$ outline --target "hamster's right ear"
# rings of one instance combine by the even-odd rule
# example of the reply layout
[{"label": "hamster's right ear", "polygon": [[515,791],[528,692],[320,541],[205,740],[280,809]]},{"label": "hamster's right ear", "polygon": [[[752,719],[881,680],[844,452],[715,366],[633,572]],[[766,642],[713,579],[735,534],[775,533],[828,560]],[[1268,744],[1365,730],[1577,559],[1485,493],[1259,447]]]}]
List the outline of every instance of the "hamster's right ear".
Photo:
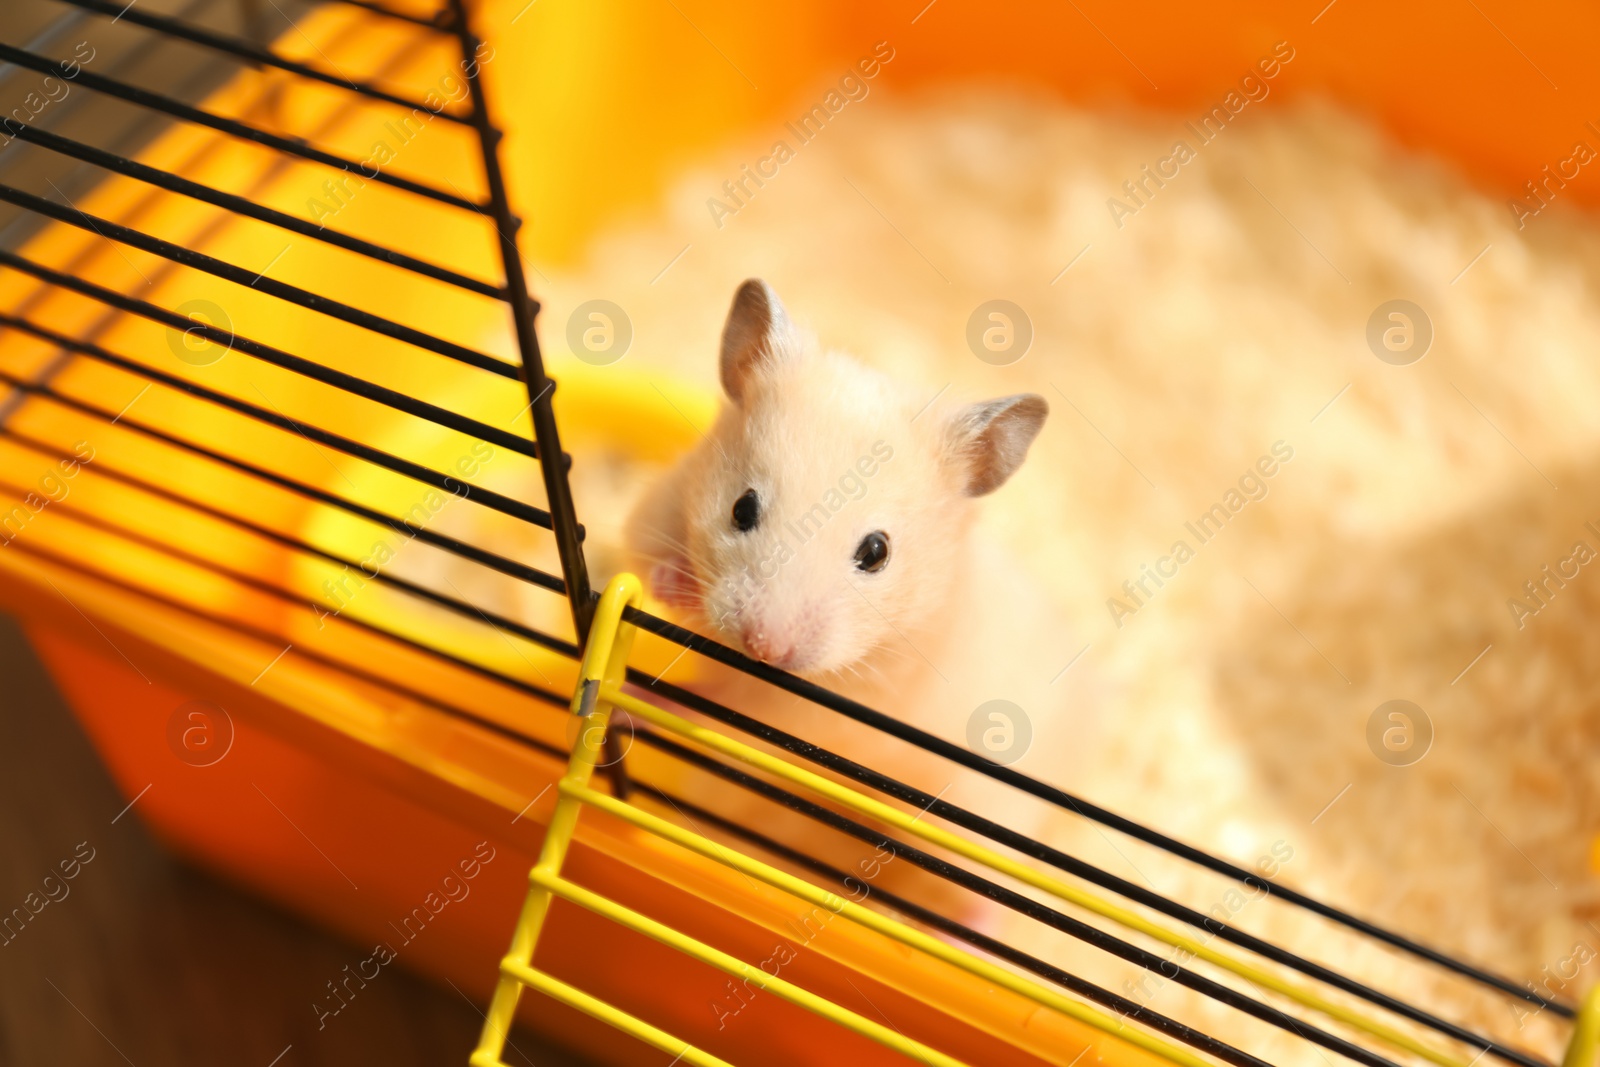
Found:
[{"label": "hamster's right ear", "polygon": [[762,362],[787,358],[794,353],[793,329],[787,314],[773,289],[760,279],[750,279],[741,284],[735,295],[722,335],[720,365],[721,379],[728,398],[741,404],[750,375]]}]

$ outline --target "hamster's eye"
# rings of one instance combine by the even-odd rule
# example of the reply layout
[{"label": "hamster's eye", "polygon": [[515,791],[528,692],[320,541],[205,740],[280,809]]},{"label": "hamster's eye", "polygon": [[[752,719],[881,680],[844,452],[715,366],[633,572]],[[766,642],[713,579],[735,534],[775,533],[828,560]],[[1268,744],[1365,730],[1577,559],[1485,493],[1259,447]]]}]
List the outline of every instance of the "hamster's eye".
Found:
[{"label": "hamster's eye", "polygon": [[865,572],[877,572],[885,566],[889,557],[889,537],[884,531],[875,531],[865,536],[859,544],[854,556],[857,568]]},{"label": "hamster's eye", "polygon": [[732,511],[732,517],[735,527],[742,532],[747,532],[752,529],[758,524],[760,516],[760,507],[756,489],[747,489],[735,502]]}]

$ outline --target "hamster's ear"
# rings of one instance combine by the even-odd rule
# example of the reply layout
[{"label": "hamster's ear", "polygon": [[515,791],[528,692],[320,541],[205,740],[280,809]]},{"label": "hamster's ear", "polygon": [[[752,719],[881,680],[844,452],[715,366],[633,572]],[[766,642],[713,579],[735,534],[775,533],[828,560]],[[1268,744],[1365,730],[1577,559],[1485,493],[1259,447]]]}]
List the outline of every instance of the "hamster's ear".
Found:
[{"label": "hamster's ear", "polygon": [[1043,397],[1033,394],[1023,394],[972,404],[957,410],[948,421],[946,433],[948,461],[956,465],[958,481],[967,496],[983,496],[999,488],[1021,465],[1032,442],[1042,427],[1050,409]]},{"label": "hamster's ear", "polygon": [[735,295],[722,335],[720,365],[721,379],[728,397],[736,403],[741,402],[751,373],[762,361],[786,358],[793,351],[791,322],[773,289],[760,279],[750,279],[741,284]]}]

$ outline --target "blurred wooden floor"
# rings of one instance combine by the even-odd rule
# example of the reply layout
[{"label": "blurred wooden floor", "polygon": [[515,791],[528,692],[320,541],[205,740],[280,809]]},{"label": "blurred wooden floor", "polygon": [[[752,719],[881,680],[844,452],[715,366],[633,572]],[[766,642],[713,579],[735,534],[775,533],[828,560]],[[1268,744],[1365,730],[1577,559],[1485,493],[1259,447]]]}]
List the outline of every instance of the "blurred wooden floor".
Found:
[{"label": "blurred wooden floor", "polygon": [[[324,1064],[465,1065],[482,1020],[478,1007],[457,992],[390,969],[320,1031],[311,1004],[327,979],[363,953],[168,857],[132,812],[110,824],[125,804],[13,621],[0,615],[0,913],[20,905],[81,841],[96,849],[62,901],[46,905],[15,939],[0,945],[0,1065],[106,1067],[226,1064],[242,1067],[307,1067]],[[573,1064],[519,1033],[508,1063],[550,1067]]]}]

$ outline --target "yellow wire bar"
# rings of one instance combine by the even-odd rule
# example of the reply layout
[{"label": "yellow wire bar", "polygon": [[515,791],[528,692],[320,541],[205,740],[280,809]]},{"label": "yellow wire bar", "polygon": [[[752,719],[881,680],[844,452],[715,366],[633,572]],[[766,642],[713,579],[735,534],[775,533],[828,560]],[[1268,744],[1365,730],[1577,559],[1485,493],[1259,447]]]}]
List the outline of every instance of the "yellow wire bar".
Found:
[{"label": "yellow wire bar", "polygon": [[749,964],[569,881],[535,870],[534,880],[559,896],[662,943],[762,990],[767,991],[931,1067],[968,1067],[962,1061],[933,1049],[805,989]]},{"label": "yellow wire bar", "polygon": [[[923,952],[951,963],[1183,1067],[1211,1067],[1210,1061],[1125,1022],[778,869],[728,849],[590,787],[612,708],[617,705],[635,629],[621,624],[623,606],[639,601],[640,585],[632,575],[620,575],[610,583],[599,603],[571,708],[586,721],[574,748],[538,861],[530,873],[530,885],[471,1064],[475,1067],[504,1067],[501,1058],[522,988],[534,988],[690,1064],[727,1067],[724,1061],[532,966],[532,958],[552,900],[558,896],[802,1007],[922,1063],[940,1067],[963,1067],[961,1062],[807,990],[776,977],[561,877],[582,804],[589,803],[649,831]],[[630,711],[637,705],[650,722],[692,738],[708,732],[652,706],[629,700]],[[764,766],[771,760],[802,776],[805,772],[730,741],[735,756]],[[829,783],[828,795],[859,805],[870,799]]]},{"label": "yellow wire bar", "polygon": [[1597,1053],[1600,1053],[1600,984],[1589,990],[1582,1003],[1568,1047],[1563,1058],[1561,1067],[1596,1067]]},{"label": "yellow wire bar", "polygon": [[1217,951],[1201,941],[1163,927],[1141,915],[922,819],[804,768],[683,719],[622,691],[619,685],[602,686],[599,697],[656,726],[838,802],[855,811],[923,839],[1127,927],[1182,950],[1404,1050],[1420,1055],[1441,1067],[1469,1067],[1468,1061],[1455,1057],[1403,1031],[1254,964]]},{"label": "yellow wire bar", "polygon": [[[684,1064],[693,1067],[734,1067],[728,1062],[661,1030],[536,968],[505,964],[502,973],[560,1002],[584,1012],[624,1032],[628,1033],[673,1057],[671,1064]],[[508,1067],[497,1058],[482,1061],[476,1053],[470,1062],[475,1067]]]},{"label": "yellow wire bar", "polygon": [[[571,710],[588,720],[573,748],[564,780],[586,786],[592,777],[601,747],[611,707],[598,701],[601,679],[620,686],[636,630],[619,626],[623,605],[639,601],[642,587],[633,575],[620,575],[608,585],[592,625]],[[534,881],[530,872],[530,887],[514,930],[511,946],[501,963],[500,972],[476,1050],[468,1060],[472,1067],[503,1067],[501,1059],[527,973],[532,973],[532,958],[553,897],[550,890]],[[533,872],[560,874],[576,828],[582,802],[560,794]],[[604,1020],[641,1040],[653,1043],[660,1032],[636,1019],[590,998],[582,1003],[557,995],[560,999],[582,1010],[603,1006],[611,1015]],[[537,977],[532,984],[547,992],[555,988]],[[721,1061],[701,1059],[710,1067]]]},{"label": "yellow wire bar", "polygon": [[591,788],[564,783],[560,787],[570,795],[691,850],[848,919],[920,951],[943,960],[1087,1024],[1105,1030],[1109,1021],[1114,1033],[1133,1044],[1186,1067],[1211,1067],[1210,1061],[1111,1018],[1093,1008],[854,902],[719,844]]}]

